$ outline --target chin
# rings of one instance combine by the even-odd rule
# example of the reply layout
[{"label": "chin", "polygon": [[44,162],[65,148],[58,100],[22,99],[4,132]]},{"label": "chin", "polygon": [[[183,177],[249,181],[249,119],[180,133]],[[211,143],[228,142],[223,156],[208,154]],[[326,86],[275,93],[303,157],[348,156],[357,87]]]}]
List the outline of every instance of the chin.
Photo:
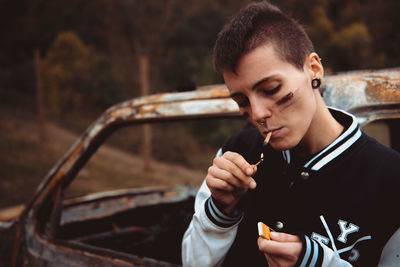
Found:
[{"label": "chin", "polygon": [[283,140],[271,140],[269,144],[274,150],[281,151],[289,150],[297,146],[298,142],[290,142]]}]

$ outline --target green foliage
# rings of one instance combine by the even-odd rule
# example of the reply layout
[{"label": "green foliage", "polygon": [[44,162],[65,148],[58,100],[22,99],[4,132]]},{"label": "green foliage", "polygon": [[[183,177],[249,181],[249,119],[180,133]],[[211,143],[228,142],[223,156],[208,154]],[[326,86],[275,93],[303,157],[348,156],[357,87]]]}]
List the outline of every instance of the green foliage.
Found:
[{"label": "green foliage", "polygon": [[50,48],[44,61],[44,83],[46,90],[46,101],[48,108],[48,112],[52,115],[59,118],[72,116],[75,117],[83,111],[87,111],[96,107],[103,109],[121,99],[120,84],[114,71],[111,65],[105,56],[97,53],[92,49],[85,45],[77,35],[73,32],[61,32],[56,39]]},{"label": "green foliage", "polygon": [[62,115],[70,114],[74,110],[83,106],[85,93],[88,88],[89,80],[89,50],[82,42],[77,35],[71,32],[60,33],[47,54],[44,63],[44,83],[46,88],[47,104],[49,113],[58,117]]},{"label": "green foliage", "polygon": [[374,60],[371,48],[371,37],[369,33],[368,29],[366,25],[362,23],[354,23],[333,34],[329,43],[331,50],[334,54],[338,55],[332,63],[332,65],[338,67],[342,65],[347,65],[349,69],[363,68],[367,68],[373,65],[370,59]]}]

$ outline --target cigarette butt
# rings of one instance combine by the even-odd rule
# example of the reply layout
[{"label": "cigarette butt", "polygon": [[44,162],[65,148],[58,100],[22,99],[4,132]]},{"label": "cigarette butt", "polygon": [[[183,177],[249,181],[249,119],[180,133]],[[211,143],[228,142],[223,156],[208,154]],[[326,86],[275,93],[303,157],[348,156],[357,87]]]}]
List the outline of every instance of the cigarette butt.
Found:
[{"label": "cigarette butt", "polygon": [[270,231],[269,227],[264,224],[265,223],[259,222],[258,223],[258,232],[259,236],[260,236],[268,240],[271,240],[270,235]]},{"label": "cigarette butt", "polygon": [[269,142],[272,134],[271,130],[270,132],[268,132],[266,137],[265,137],[263,145],[267,145]]}]

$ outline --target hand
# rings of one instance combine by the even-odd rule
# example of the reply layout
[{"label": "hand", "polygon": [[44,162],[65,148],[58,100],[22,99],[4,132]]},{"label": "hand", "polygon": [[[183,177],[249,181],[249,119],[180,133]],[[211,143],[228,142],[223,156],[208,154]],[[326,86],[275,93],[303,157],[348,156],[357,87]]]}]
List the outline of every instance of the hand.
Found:
[{"label": "hand", "polygon": [[206,183],[210,190],[213,197],[217,202],[217,206],[224,212],[227,214],[231,213],[242,196],[246,193],[249,188],[253,190],[256,186],[255,180],[251,176],[256,172],[256,168],[254,165],[250,165],[240,154],[228,151],[224,153],[221,157],[218,157],[213,160],[213,165],[208,169],[208,173],[206,177]]},{"label": "hand", "polygon": [[302,248],[302,243],[299,237],[295,235],[286,234],[286,233],[271,232],[271,240],[268,240],[261,237],[258,238],[258,246],[260,251],[263,252],[266,259],[270,267],[291,267],[295,265],[300,255]]}]

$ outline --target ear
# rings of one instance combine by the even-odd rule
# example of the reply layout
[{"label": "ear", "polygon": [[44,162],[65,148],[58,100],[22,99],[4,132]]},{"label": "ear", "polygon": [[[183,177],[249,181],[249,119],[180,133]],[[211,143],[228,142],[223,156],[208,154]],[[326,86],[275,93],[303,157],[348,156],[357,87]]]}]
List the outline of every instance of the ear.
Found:
[{"label": "ear", "polygon": [[305,65],[305,70],[310,76],[310,80],[317,78],[321,80],[322,81],[323,80],[324,72],[323,66],[321,62],[321,60],[317,53],[313,52],[311,53],[310,53],[306,60]]}]

